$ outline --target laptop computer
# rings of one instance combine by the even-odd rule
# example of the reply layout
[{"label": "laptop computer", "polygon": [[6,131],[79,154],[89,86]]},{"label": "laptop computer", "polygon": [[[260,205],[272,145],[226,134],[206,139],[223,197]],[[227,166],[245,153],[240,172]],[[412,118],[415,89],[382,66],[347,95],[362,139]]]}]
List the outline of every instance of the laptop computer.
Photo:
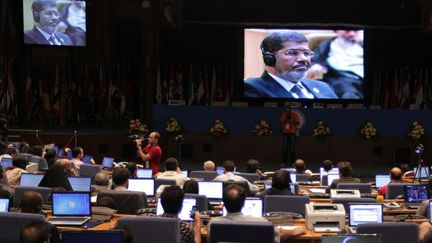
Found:
[{"label": "laptop computer", "polygon": [[432,222],[432,202],[431,204],[432,200],[429,200],[429,219],[431,224]]},{"label": "laptop computer", "polygon": [[[196,199],[194,198],[187,198],[187,197],[183,199],[183,204],[182,209],[178,216],[181,220],[186,221],[192,221],[194,220],[190,217],[191,215],[192,208],[196,206]],[[164,213],[164,209],[163,209],[160,197],[159,197],[157,201],[157,206],[156,213],[157,215],[161,215]]]},{"label": "laptop computer", "polygon": [[44,175],[44,174],[23,173],[22,173],[20,179],[20,186],[30,186],[37,187],[42,179]]},{"label": "laptop computer", "polygon": [[181,173],[187,177],[188,177],[188,171],[186,170],[182,170]]},{"label": "laptop computer", "polygon": [[13,159],[11,158],[6,157],[2,157],[2,160],[1,158],[0,163],[2,167],[4,170],[8,170],[9,168],[13,167]]},{"label": "laptop computer", "polygon": [[219,182],[211,181],[213,182],[198,181],[198,194],[201,195],[205,195],[208,199],[210,204],[218,204],[222,201],[223,191],[223,182]]},{"label": "laptop computer", "polygon": [[329,174],[327,173],[339,174],[339,168],[335,167],[330,170],[331,171],[326,172],[323,167],[320,167],[320,181],[321,181],[323,176]]},{"label": "laptop computer", "polygon": [[150,178],[130,178],[128,184],[128,190],[131,191],[136,191],[143,192],[145,193],[147,197],[153,197],[155,192],[154,179]]},{"label": "laptop computer", "polygon": [[55,152],[56,156],[58,154],[59,150],[59,146],[58,145],[54,145],[53,148]]},{"label": "laptop computer", "polygon": [[71,160],[73,158],[72,151],[67,151],[66,156],[67,158]]},{"label": "laptop computer", "polygon": [[84,163],[89,164],[92,158],[92,156],[87,155],[85,156],[84,156],[82,160],[83,162]]},{"label": "laptop computer", "polygon": [[57,155],[59,159],[63,158],[64,154],[64,148],[59,148],[58,153],[57,151]]},{"label": "laptop computer", "polygon": [[296,183],[297,178],[297,174],[295,173],[290,173],[290,178],[292,183]]},{"label": "laptop computer", "polygon": [[333,180],[338,179],[340,178],[339,173],[330,173],[328,174],[327,175],[327,186],[330,186],[331,185]]},{"label": "laptop computer", "polygon": [[114,158],[110,157],[103,157],[103,161],[102,162],[103,168],[110,169],[112,169],[114,160]]},{"label": "laptop computer", "polygon": [[9,199],[5,199],[3,198],[1,199],[0,200],[0,212],[8,212],[9,210]]},{"label": "laptop computer", "polygon": [[137,171],[137,177],[140,178],[152,178],[152,169],[150,169],[138,168]]},{"label": "laptop computer", "polygon": [[79,226],[83,224],[88,221],[91,217],[91,210],[90,193],[86,192],[52,192],[52,213],[53,217],[49,218],[48,222],[55,225],[62,225]]},{"label": "laptop computer", "polygon": [[[242,214],[255,217],[262,217],[263,211],[263,202],[261,199],[257,198],[246,198],[244,205],[241,211],[243,213]],[[223,207],[223,216],[227,216],[227,212],[225,207]]]},{"label": "laptop computer", "polygon": [[70,176],[68,179],[70,183],[73,190],[74,191],[90,192],[91,190],[91,177],[75,177]]},{"label": "laptop computer", "polygon": [[217,167],[216,170],[218,174],[219,175],[225,174],[224,173],[224,168],[222,167]]},{"label": "laptop computer", "polygon": [[420,167],[420,173],[416,170],[418,170],[418,167],[414,167],[413,170],[415,177],[420,179],[423,178],[428,178],[430,173],[429,172],[429,168],[425,166],[424,167]]},{"label": "laptop computer", "polygon": [[382,223],[383,221],[383,205],[381,204],[360,204],[350,203],[349,206],[349,231],[353,234],[357,233],[356,232],[356,228],[359,224],[372,223]]},{"label": "laptop computer", "polygon": [[382,239],[381,235],[372,234],[370,235],[365,235],[361,234],[363,235],[325,235],[321,236],[321,243],[346,243],[350,242],[361,243],[380,243],[382,242],[381,237]]},{"label": "laptop computer", "polygon": [[405,185],[404,188],[404,197],[405,203],[407,207],[413,209],[418,208],[421,202],[430,198],[429,186],[427,185]]},{"label": "laptop computer", "polygon": [[62,239],[62,243],[77,243],[75,242],[84,243],[107,242],[112,243],[123,243],[123,234],[122,230],[77,230],[73,231],[61,231]]},{"label": "laptop computer", "polygon": [[376,175],[375,178],[376,187],[379,188],[380,188],[386,185],[390,182],[390,175]]}]

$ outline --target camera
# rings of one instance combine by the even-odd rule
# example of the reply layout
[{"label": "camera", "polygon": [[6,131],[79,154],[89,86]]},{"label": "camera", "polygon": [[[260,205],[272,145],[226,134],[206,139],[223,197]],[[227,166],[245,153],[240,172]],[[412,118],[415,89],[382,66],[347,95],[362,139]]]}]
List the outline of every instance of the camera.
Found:
[{"label": "camera", "polygon": [[415,154],[417,155],[421,155],[424,150],[424,147],[422,146],[417,146],[415,150]]},{"label": "camera", "polygon": [[184,141],[184,139],[182,135],[177,135],[177,136],[173,138],[179,143],[183,143]]}]

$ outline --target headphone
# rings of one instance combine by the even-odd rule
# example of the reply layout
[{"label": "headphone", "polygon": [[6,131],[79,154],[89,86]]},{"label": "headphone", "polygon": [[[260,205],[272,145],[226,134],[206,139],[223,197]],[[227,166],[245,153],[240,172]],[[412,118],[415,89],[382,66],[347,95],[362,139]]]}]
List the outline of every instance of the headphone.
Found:
[{"label": "headphone", "polygon": [[40,13],[36,11],[33,11],[33,17],[35,22],[39,23],[40,21]]},{"label": "headphone", "polygon": [[266,66],[275,66],[276,62],[276,57],[275,57],[274,53],[269,52],[264,50],[263,46],[263,42],[262,41],[260,48],[263,56],[263,60]]}]

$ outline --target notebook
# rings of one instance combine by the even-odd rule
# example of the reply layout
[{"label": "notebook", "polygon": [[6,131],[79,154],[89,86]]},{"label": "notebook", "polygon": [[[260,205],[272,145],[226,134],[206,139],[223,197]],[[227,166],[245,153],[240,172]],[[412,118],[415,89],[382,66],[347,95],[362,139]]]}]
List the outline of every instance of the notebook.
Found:
[{"label": "notebook", "polygon": [[376,187],[379,188],[380,188],[386,185],[390,182],[390,175],[376,175],[375,177]]},{"label": "notebook", "polygon": [[[186,221],[192,221],[194,220],[190,217],[192,209],[192,208],[196,206],[196,199],[194,198],[184,198],[183,200],[183,204],[182,209],[178,216],[181,220]],[[161,215],[164,213],[164,209],[163,209],[160,197],[159,197],[157,201],[157,206],[156,213],[157,215]]]},{"label": "notebook", "polygon": [[199,181],[198,184],[198,189],[199,195],[204,195],[209,199],[209,203],[212,204],[219,203],[222,201],[223,191],[223,182],[211,182]]},{"label": "notebook", "polygon": [[44,175],[42,174],[23,173],[22,173],[21,175],[20,182],[20,186],[30,186],[37,187],[42,179]]},{"label": "notebook", "polygon": [[[261,199],[257,198],[246,198],[244,205],[241,211],[243,213],[242,214],[255,217],[262,217],[263,209],[263,202]],[[227,212],[225,207],[223,207],[223,216],[226,216]]]},{"label": "notebook", "polygon": [[352,242],[359,243],[382,243],[381,238],[383,238],[379,235],[371,234],[373,235],[335,235],[333,236],[329,235],[325,235],[321,236],[321,243],[348,243]]},{"label": "notebook", "polygon": [[74,177],[70,176],[72,177],[68,177],[68,179],[70,183],[73,190],[74,191],[90,192],[91,190],[91,177]]},{"label": "notebook", "polygon": [[429,186],[427,185],[405,185],[404,188],[404,199],[406,204],[409,208],[413,208],[418,207],[421,202],[430,198],[429,194]]},{"label": "notebook", "polygon": [[74,231],[61,231],[62,239],[62,243],[77,243],[75,242],[84,243],[107,242],[112,243],[123,243],[123,237],[122,230],[78,230]]},{"label": "notebook", "polygon": [[53,217],[49,218],[48,222],[55,225],[64,225],[79,226],[83,224],[91,218],[91,210],[90,193],[86,192],[52,192],[52,213]]},{"label": "notebook", "polygon": [[1,161],[0,162],[1,165],[4,170],[6,170],[12,167],[13,167],[13,159],[11,158],[6,157],[2,157]]},{"label": "notebook", "polygon": [[356,232],[356,228],[359,224],[372,223],[382,223],[383,221],[383,205],[381,204],[354,204],[350,203],[349,206],[349,231],[353,234],[357,233]]},{"label": "notebook", "polygon": [[137,171],[137,177],[140,178],[152,178],[152,169],[148,169],[138,168]]},{"label": "notebook", "polygon": [[0,212],[8,212],[9,210],[9,199],[2,199],[4,198],[0,199]]},{"label": "notebook", "polygon": [[103,157],[103,161],[102,162],[103,168],[112,169],[114,160],[114,158],[108,157]]},{"label": "notebook", "polygon": [[89,156],[87,155],[83,157],[82,162],[88,164],[89,164],[92,158],[92,156]]},{"label": "notebook", "polygon": [[146,195],[151,197],[154,196],[154,190],[155,192],[154,183],[154,179],[148,178],[130,178],[128,184],[128,190],[131,191],[135,191],[144,192]]},{"label": "notebook", "polygon": [[335,173],[330,173],[328,174],[327,175],[327,186],[330,186],[331,185],[333,180],[338,179],[340,178],[338,177],[340,177],[338,173],[337,174]]},{"label": "notebook", "polygon": [[429,176],[429,168],[427,167],[420,167],[420,173],[416,170],[418,170],[418,167],[414,167],[413,169],[414,175],[416,178],[428,178]]}]

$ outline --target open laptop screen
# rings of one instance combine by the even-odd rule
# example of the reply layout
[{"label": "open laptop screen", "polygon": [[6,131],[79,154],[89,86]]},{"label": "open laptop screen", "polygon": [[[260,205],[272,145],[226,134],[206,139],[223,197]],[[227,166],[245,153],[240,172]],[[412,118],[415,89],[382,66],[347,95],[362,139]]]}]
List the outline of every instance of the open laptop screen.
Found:
[{"label": "open laptop screen", "polygon": [[128,190],[131,191],[136,191],[143,192],[147,195],[145,196],[154,196],[154,179],[144,178],[130,178],[129,181],[128,186]]},{"label": "open laptop screen", "polygon": [[335,179],[339,179],[340,175],[339,177],[339,174],[333,173],[329,173],[327,176],[328,179],[327,184],[329,186],[331,185],[333,180]]},{"label": "open laptop screen", "polygon": [[[241,211],[243,213],[242,214],[255,217],[262,217],[263,207],[263,202],[261,199],[255,198],[247,198]],[[226,209],[227,208],[223,207],[223,215],[225,216],[227,213]]]},{"label": "open laptop screen", "polygon": [[349,204],[349,224],[351,227],[355,227],[360,224],[371,223],[379,223],[383,222],[383,205],[381,204]]},{"label": "open laptop screen", "polygon": [[110,170],[113,166],[114,158],[108,157],[104,157],[103,160],[102,164],[104,168],[110,168]]},{"label": "open laptop screen", "polygon": [[429,176],[429,168],[427,167],[420,167],[420,172],[416,171],[418,170],[418,167],[414,167],[413,170],[414,174],[416,178],[428,178]]},{"label": "open laptop screen", "polygon": [[73,190],[74,191],[90,192],[91,190],[91,177],[74,177],[70,176],[72,177],[68,177],[69,183],[70,183]]},{"label": "open laptop screen", "polygon": [[84,243],[107,242],[112,243],[122,243],[123,241],[122,231],[120,230],[108,230],[104,231],[92,230],[78,230],[74,231],[64,231],[61,233],[62,237],[62,242],[65,243],[77,243],[75,242]]},{"label": "open laptop screen", "polygon": [[92,156],[87,155],[85,156],[84,156],[82,160],[83,162],[84,163],[89,164],[92,158]]},{"label": "open laptop screen", "polygon": [[91,210],[90,193],[84,192],[53,192],[52,197],[52,212],[53,216],[91,216]]},{"label": "open laptop screen", "polygon": [[6,170],[12,167],[13,167],[13,159],[11,158],[6,157],[2,157],[0,163],[3,169]]},{"label": "open laptop screen", "polygon": [[[195,206],[196,206],[196,199],[194,198],[184,198],[183,200],[183,204],[182,209],[178,216],[182,220],[188,221],[192,221],[193,220],[190,216],[192,208]],[[159,198],[158,197],[157,206],[157,215],[162,215],[164,212],[164,210],[161,203],[161,199]]]},{"label": "open laptop screen", "polygon": [[212,199],[222,199],[223,193],[223,182],[209,182],[199,181],[198,183],[198,187],[199,195],[205,195],[207,198]]},{"label": "open laptop screen", "polygon": [[375,177],[376,187],[379,188],[380,188],[386,185],[390,182],[390,175],[376,175]]},{"label": "open laptop screen", "polygon": [[427,185],[405,185],[404,188],[404,198],[406,203],[420,203],[425,200],[429,199],[429,186]]},{"label": "open laptop screen", "polygon": [[8,212],[9,210],[9,199],[0,199],[0,212]]},{"label": "open laptop screen", "polygon": [[224,174],[224,168],[222,167],[217,167],[216,172],[217,170],[218,175]]},{"label": "open laptop screen", "polygon": [[37,187],[42,179],[44,175],[42,174],[23,173],[22,173],[21,175],[20,182],[20,186],[32,186]]},{"label": "open laptop screen", "polygon": [[153,170],[149,169],[138,168],[137,171],[137,177],[140,178],[152,178],[152,171]]},{"label": "open laptop screen", "polygon": [[324,235],[321,238],[321,243],[349,243],[353,242],[358,243],[381,243],[382,241],[381,242],[382,237],[379,235],[340,235],[336,236]]}]

